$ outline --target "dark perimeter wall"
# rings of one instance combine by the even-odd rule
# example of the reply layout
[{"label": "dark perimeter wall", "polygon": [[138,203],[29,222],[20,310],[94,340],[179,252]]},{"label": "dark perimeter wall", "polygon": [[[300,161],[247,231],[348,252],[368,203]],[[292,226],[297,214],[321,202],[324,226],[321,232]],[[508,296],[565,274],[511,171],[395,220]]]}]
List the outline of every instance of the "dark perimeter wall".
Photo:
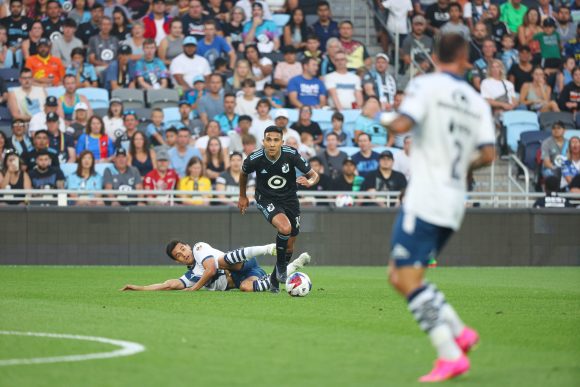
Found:
[{"label": "dark perimeter wall", "polygon": [[[204,241],[219,249],[225,250],[245,245],[272,243],[276,232],[257,211],[250,211],[243,217],[233,208],[92,208],[2,207],[0,211],[0,264],[137,265],[171,264],[163,251],[166,243],[171,238],[183,239],[189,242]],[[462,228],[453,238],[440,256],[440,264],[448,266],[580,265],[580,210],[509,210],[469,209]],[[327,209],[323,208],[303,208],[301,230],[296,249],[297,253],[309,251],[316,265],[384,265],[387,260],[391,228],[397,210],[370,208]],[[273,264],[273,258],[263,260],[265,264]]]}]

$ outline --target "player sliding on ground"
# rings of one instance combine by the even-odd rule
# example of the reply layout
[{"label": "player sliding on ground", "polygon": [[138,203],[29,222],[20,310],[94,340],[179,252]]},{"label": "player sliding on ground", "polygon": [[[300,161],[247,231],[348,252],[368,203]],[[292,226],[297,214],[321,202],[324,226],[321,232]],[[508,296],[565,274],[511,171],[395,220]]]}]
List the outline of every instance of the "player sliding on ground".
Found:
[{"label": "player sliding on ground", "polygon": [[[268,275],[259,265],[255,257],[268,254],[275,255],[275,244],[242,248],[225,253],[212,247],[208,244],[203,242],[196,243],[193,248],[184,242],[173,240],[167,245],[166,252],[169,257],[179,263],[187,266],[188,270],[178,279],[170,279],[162,283],[143,286],[127,284],[120,290],[150,291],[173,290],[184,290],[195,291],[204,288],[208,290],[223,291],[236,288],[246,292],[260,292],[270,289],[270,280]],[[287,267],[293,273],[310,262],[310,257],[307,253],[303,253]]]},{"label": "player sliding on ground", "polygon": [[[270,277],[271,286],[270,290],[275,293],[279,293],[279,282],[286,282],[287,272],[286,268],[293,254],[295,239],[299,233],[300,221],[300,207],[297,195],[297,183],[307,188],[315,185],[319,179],[318,174],[312,170],[308,162],[293,148],[289,146],[283,146],[283,133],[281,129],[275,126],[270,126],[265,129],[263,144],[264,148],[250,154],[244,161],[239,181],[239,196],[238,207],[243,215],[250,204],[246,194],[247,175],[256,172],[256,205],[266,219],[270,223],[277,229],[276,246],[276,265]],[[295,167],[305,174],[296,179]]]},{"label": "player sliding on ground", "polygon": [[413,178],[407,188],[405,200],[393,228],[389,267],[389,280],[393,287],[407,299],[408,307],[422,330],[428,334],[437,352],[437,360],[432,371],[418,380],[424,382],[440,382],[468,372],[470,364],[466,354],[480,339],[475,330],[466,327],[455,311],[435,285],[425,281],[424,276],[429,257],[438,253],[455,230],[459,229],[465,211],[466,183],[467,172],[492,163],[495,157],[495,131],[490,105],[463,80],[463,76],[468,67],[469,48],[466,41],[458,34],[445,34],[440,39],[437,50],[438,71],[434,74],[424,75],[416,78],[408,86],[399,113],[383,113],[380,121],[396,134],[406,133],[414,127],[413,149],[411,153],[411,167]]}]

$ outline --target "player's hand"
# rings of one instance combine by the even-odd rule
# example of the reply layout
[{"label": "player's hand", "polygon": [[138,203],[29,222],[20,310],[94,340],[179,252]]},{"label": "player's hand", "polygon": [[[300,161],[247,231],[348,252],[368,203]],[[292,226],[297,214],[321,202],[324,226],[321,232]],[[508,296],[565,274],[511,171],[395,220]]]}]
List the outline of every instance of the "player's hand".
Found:
[{"label": "player's hand", "polygon": [[128,285],[126,285],[122,288],[119,290],[123,291],[138,290],[136,285],[126,284]]},{"label": "player's hand", "polygon": [[240,211],[241,214],[244,215],[249,205],[249,201],[247,197],[240,197],[238,203],[238,207]]},{"label": "player's hand", "polygon": [[301,176],[296,179],[297,184],[298,184],[308,188],[312,186],[311,185],[308,179],[304,176]]}]

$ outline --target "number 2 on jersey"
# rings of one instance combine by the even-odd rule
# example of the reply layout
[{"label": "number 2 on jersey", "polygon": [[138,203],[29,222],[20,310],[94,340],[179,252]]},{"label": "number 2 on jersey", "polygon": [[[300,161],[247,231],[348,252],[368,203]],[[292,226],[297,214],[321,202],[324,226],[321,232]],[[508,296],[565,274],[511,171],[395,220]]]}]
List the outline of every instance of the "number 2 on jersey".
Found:
[{"label": "number 2 on jersey", "polygon": [[[462,153],[463,147],[461,143],[458,139],[455,139],[454,144],[454,150],[456,154],[454,158],[452,163],[451,174],[452,179],[456,180],[460,180],[461,178],[460,174],[458,170],[458,165],[460,161]],[[455,125],[453,121],[451,121],[449,127],[450,134],[454,134],[456,129]]]}]

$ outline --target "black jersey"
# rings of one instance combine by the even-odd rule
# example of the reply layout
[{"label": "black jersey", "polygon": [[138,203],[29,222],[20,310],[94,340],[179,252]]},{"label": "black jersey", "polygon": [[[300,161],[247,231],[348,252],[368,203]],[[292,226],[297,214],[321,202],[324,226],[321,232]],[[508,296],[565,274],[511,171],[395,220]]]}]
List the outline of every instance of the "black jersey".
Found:
[{"label": "black jersey", "polygon": [[309,163],[293,148],[289,146],[282,146],[280,157],[274,162],[267,158],[264,148],[254,152],[248,156],[244,162],[242,170],[247,175],[256,172],[256,192],[263,197],[274,200],[296,199],[297,186],[296,181],[296,167],[306,175],[311,169]]}]

